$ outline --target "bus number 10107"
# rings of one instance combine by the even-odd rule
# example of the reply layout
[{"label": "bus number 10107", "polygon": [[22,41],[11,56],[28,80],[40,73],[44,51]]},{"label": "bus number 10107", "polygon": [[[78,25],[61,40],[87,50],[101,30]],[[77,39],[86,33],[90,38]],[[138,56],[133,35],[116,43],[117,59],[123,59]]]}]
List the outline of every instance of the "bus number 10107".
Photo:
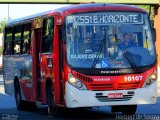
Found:
[{"label": "bus number 10107", "polygon": [[125,76],[124,78],[125,82],[137,81],[141,81],[143,77],[144,76]]}]

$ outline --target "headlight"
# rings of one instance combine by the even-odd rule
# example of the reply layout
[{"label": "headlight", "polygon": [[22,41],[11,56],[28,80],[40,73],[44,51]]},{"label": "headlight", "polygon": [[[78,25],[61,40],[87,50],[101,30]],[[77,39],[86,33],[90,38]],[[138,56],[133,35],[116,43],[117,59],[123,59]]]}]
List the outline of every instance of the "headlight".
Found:
[{"label": "headlight", "polygon": [[157,75],[156,74],[152,74],[150,77],[150,79],[155,80],[157,79]]},{"label": "headlight", "polygon": [[143,87],[147,87],[153,83],[157,80],[157,76],[156,72],[154,72],[146,79],[144,84]]},{"label": "headlight", "polygon": [[83,82],[74,77],[70,72],[68,75],[68,82],[75,87],[81,90],[87,90],[87,89]]},{"label": "headlight", "polygon": [[72,77],[69,79],[69,81],[72,85],[73,84],[76,82],[76,78]]}]

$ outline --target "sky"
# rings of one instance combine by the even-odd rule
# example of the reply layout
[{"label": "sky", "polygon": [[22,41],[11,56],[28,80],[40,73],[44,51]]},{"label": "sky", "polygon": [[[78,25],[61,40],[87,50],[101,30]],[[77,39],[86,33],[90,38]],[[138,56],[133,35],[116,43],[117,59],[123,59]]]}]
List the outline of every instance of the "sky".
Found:
[{"label": "sky", "polygon": [[[42,12],[54,9],[65,6],[66,6],[68,5],[60,4],[0,4],[0,21],[4,19],[4,17],[7,21],[8,19],[8,15],[9,17],[9,18],[13,19],[23,17],[30,15],[31,15]],[[8,8],[9,6],[9,10]]]}]

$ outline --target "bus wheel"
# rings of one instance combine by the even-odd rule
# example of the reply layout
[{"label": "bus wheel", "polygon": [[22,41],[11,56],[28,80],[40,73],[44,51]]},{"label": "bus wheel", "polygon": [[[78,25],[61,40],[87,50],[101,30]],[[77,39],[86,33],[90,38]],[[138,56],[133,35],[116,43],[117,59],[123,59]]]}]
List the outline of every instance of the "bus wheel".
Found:
[{"label": "bus wheel", "polygon": [[23,101],[21,96],[20,85],[17,79],[15,82],[15,95],[16,105],[18,110],[23,110],[36,111],[37,109],[37,107],[35,103],[34,102],[24,101]]},{"label": "bus wheel", "polygon": [[137,105],[125,105],[123,106],[122,107],[122,113],[126,115],[132,115],[136,113]]},{"label": "bus wheel", "polygon": [[18,110],[24,110],[24,101],[22,101],[20,89],[20,86],[18,80],[16,80],[15,83],[15,95],[16,105]]},{"label": "bus wheel", "polygon": [[48,113],[49,115],[54,114],[52,115],[57,115],[57,111],[58,113],[57,108],[55,104],[55,99],[54,94],[53,87],[50,83],[50,85],[47,85],[47,97],[48,109]]}]

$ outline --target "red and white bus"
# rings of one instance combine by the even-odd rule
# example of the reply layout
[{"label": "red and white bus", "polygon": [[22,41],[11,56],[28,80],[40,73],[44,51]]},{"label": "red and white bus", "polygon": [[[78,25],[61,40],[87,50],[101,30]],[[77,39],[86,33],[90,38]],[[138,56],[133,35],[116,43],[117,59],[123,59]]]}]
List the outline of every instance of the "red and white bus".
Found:
[{"label": "red and white bus", "polygon": [[[150,20],[146,11],[140,8],[133,6],[117,4],[92,3],[88,4],[84,4],[74,5],[42,13],[27,17],[9,21],[6,25],[4,33],[4,52],[3,65],[5,88],[5,92],[10,95],[15,96],[17,107],[20,110],[30,103],[33,105],[37,103],[48,104],[49,112],[56,111],[57,107],[77,108],[82,107],[105,106],[112,106],[112,111],[121,111],[125,114],[134,114],[138,104],[152,104],[156,103],[157,95],[157,90],[156,86],[157,82],[157,67],[154,30],[151,26]],[[130,42],[125,44],[124,36],[127,34],[130,35]]]}]

